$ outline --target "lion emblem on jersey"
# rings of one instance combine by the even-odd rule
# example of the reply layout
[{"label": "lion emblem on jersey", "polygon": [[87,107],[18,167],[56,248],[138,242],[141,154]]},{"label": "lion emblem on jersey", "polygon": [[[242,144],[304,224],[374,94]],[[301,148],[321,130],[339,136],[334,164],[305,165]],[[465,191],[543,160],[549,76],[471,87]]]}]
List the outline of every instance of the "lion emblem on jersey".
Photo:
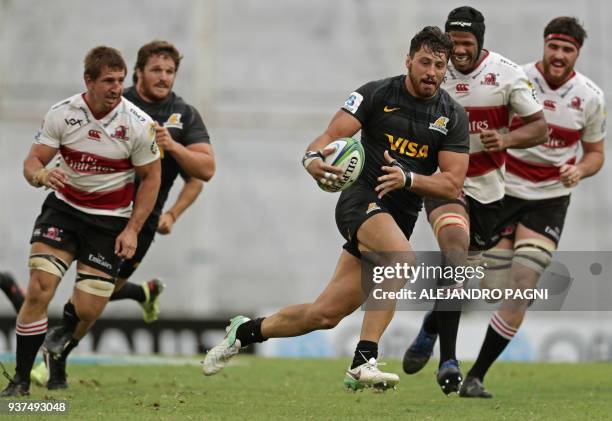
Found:
[{"label": "lion emblem on jersey", "polygon": [[482,85],[495,86],[499,86],[499,84],[497,81],[497,75],[494,73],[487,73],[484,77],[481,83]]},{"label": "lion emblem on jersey", "polygon": [[122,140],[127,141],[129,140],[128,133],[128,129],[125,125],[120,125],[116,127],[114,133],[110,136],[113,138]]},{"label": "lion emblem on jersey", "polygon": [[449,118],[443,116],[439,116],[434,122],[429,124],[429,129],[437,131],[445,135],[448,133],[447,125],[449,121]]},{"label": "lion emblem on jersey", "polygon": [[576,96],[572,98],[569,105],[570,108],[580,111],[582,111],[582,100],[580,97]]}]

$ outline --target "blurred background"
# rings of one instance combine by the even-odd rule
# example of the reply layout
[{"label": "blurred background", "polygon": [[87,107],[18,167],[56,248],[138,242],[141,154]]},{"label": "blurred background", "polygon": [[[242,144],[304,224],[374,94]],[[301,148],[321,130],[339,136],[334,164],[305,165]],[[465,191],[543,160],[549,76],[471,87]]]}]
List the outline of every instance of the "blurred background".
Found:
[{"label": "blurred background", "polygon": [[[222,335],[216,326],[233,313],[266,314],[287,304],[312,301],[325,286],[333,270],[343,242],[334,224],[334,206],[338,196],[320,191],[298,163],[307,144],[322,131],[350,92],[367,81],[404,73],[404,62],[411,37],[425,25],[443,26],[447,13],[455,7],[468,4],[482,11],[486,19],[485,48],[496,51],[520,64],[541,59],[543,27],[554,17],[567,15],[579,17],[589,34],[576,67],[603,89],[610,104],[612,57],[610,48],[612,5],[604,0],[575,1],[569,0],[494,2],[440,0],[434,3],[402,0],[311,0],[303,3],[280,0],[71,1],[0,0],[0,189],[0,270],[10,270],[26,286],[28,241],[45,193],[30,187],[22,177],[22,161],[49,106],[82,90],[83,57],[90,48],[103,44],[119,48],[131,69],[140,45],[157,38],[173,42],[184,56],[174,90],[200,111],[209,130],[217,161],[217,172],[198,201],[179,220],[170,236],[158,236],[132,282],[161,276],[166,283],[160,321],[153,324],[154,339],[140,319],[140,308],[133,302],[110,303],[103,318],[136,323],[131,333],[110,328],[99,334],[95,344],[84,340],[78,352],[147,353],[157,350],[167,354],[189,355],[200,351]],[[532,313],[504,357],[525,360],[612,360],[612,327],[610,314],[601,312]],[[574,194],[559,249],[584,252],[612,250],[609,222],[612,206],[612,194],[607,184],[612,172],[607,164],[596,177],[583,182]],[[334,330],[291,340],[269,341],[257,351],[267,355],[327,356],[352,353],[363,314],[359,311]],[[390,327],[381,348],[384,356],[400,356],[418,329],[422,312],[400,312]],[[491,312],[465,314],[459,338],[459,359],[475,359]],[[436,242],[422,213],[411,242],[417,250],[436,250]],[[72,289],[74,273],[72,269],[63,281],[49,310],[56,318]],[[14,313],[8,301],[0,297],[0,313],[7,323],[14,324]],[[0,333],[0,350],[14,348],[12,331]],[[201,330],[181,327],[190,324],[212,327]]]}]

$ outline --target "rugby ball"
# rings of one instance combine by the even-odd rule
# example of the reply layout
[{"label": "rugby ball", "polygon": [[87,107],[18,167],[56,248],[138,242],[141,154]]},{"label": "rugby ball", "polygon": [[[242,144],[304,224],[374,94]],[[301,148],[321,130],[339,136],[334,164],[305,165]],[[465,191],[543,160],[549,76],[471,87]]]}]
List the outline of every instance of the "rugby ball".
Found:
[{"label": "rugby ball", "polygon": [[336,192],[344,190],[351,186],[358,178],[362,171],[365,160],[365,154],[362,144],[357,140],[350,138],[343,138],[334,141],[327,146],[326,149],[331,147],[335,148],[334,152],[325,158],[325,163],[332,166],[340,167],[343,171],[339,181],[334,184],[322,184],[319,180],[318,184],[321,189],[328,192]]}]

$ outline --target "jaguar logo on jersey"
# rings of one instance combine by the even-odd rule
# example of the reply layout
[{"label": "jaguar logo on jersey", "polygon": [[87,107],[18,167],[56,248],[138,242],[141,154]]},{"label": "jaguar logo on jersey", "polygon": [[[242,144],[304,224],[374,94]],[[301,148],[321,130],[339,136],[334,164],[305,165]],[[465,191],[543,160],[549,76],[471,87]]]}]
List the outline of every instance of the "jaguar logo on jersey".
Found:
[{"label": "jaguar logo on jersey", "polygon": [[465,93],[469,92],[469,84],[467,83],[457,83],[456,88],[456,92],[459,93]]},{"label": "jaguar logo on jersey", "polygon": [[555,101],[546,99],[548,100],[544,100],[543,104],[544,108],[545,108],[551,111],[555,111],[556,109],[556,105]]},{"label": "jaguar logo on jersey", "polygon": [[497,81],[497,75],[494,73],[487,73],[481,82],[482,85],[495,86],[499,86],[499,84]]},{"label": "jaguar logo on jersey", "polygon": [[427,158],[429,145],[419,145],[418,143],[399,137],[395,138],[394,136],[389,134],[385,134],[389,141],[391,150],[406,155],[410,157],[423,158]]},{"label": "jaguar logo on jersey", "polygon": [[374,202],[371,202],[368,206],[367,211],[366,209],[366,214],[369,214],[374,211],[382,209],[378,206],[378,204]]},{"label": "jaguar logo on jersey", "polygon": [[447,125],[449,121],[449,118],[442,116],[437,118],[434,122],[429,124],[429,129],[437,131],[445,135],[448,133]]},{"label": "jaguar logo on jersey", "polygon": [[88,138],[93,140],[100,141],[101,137],[101,132],[97,130],[92,129],[88,131]]},{"label": "jaguar logo on jersey", "polygon": [[173,113],[173,114],[169,116],[166,122],[164,122],[163,126],[167,128],[172,128],[183,129],[183,123],[181,122],[182,114],[178,113]]},{"label": "jaguar logo on jersey", "polygon": [[574,97],[573,97],[568,105],[568,107],[579,111],[582,111],[582,100],[580,97],[576,96]]},{"label": "jaguar logo on jersey", "polygon": [[125,141],[129,141],[129,137],[127,136],[128,130],[127,126],[122,125],[120,125],[116,127],[114,133],[110,136],[113,138]]}]

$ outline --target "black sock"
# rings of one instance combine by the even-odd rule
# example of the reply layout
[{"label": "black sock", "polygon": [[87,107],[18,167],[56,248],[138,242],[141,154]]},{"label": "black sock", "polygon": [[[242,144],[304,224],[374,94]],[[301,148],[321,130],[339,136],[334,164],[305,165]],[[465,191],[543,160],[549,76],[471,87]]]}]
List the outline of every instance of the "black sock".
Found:
[{"label": "black sock", "polygon": [[498,313],[495,313],[490,323],[482,346],[477,359],[474,365],[469,372],[467,376],[475,377],[483,381],[486,374],[489,368],[504,350],[516,332],[516,330],[510,327],[499,317]]},{"label": "black sock", "polygon": [[146,301],[146,296],[144,291],[141,285],[129,282],[126,282],[122,288],[117,291],[113,292],[110,298],[110,302],[111,301],[126,299],[131,299],[143,303]]},{"label": "black sock", "polygon": [[459,323],[461,315],[461,311],[436,311],[436,319],[439,330],[440,350],[440,364],[451,359],[456,359],[456,343]]},{"label": "black sock", "polygon": [[66,330],[70,332],[74,332],[78,323],[79,323],[80,319],[77,314],[75,309],[74,304],[69,301],[65,304],[63,311],[62,324]]},{"label": "black sock", "polygon": [[33,323],[23,324],[17,321],[16,330],[16,340],[17,344],[16,351],[16,372],[19,377],[21,382],[25,382],[30,383],[30,373],[39,349],[44,341],[47,330],[47,318]]},{"label": "black sock", "polygon": [[17,314],[19,312],[21,307],[24,301],[24,297],[23,293],[14,279],[9,273],[0,273],[0,287],[10,301],[14,308]]},{"label": "black sock", "polygon": [[247,321],[238,327],[236,333],[236,337],[240,342],[242,348],[253,343],[259,343],[263,342],[267,340],[261,333],[261,324],[264,319],[263,317],[252,320]]},{"label": "black sock", "polygon": [[376,342],[360,340],[356,348],[352,364],[350,368],[352,369],[365,363],[371,358],[378,358],[378,345]]},{"label": "black sock", "polygon": [[425,317],[423,323],[423,328],[425,332],[431,335],[436,334],[439,332],[437,322],[437,315],[436,317],[437,311],[435,310],[428,312]]}]

